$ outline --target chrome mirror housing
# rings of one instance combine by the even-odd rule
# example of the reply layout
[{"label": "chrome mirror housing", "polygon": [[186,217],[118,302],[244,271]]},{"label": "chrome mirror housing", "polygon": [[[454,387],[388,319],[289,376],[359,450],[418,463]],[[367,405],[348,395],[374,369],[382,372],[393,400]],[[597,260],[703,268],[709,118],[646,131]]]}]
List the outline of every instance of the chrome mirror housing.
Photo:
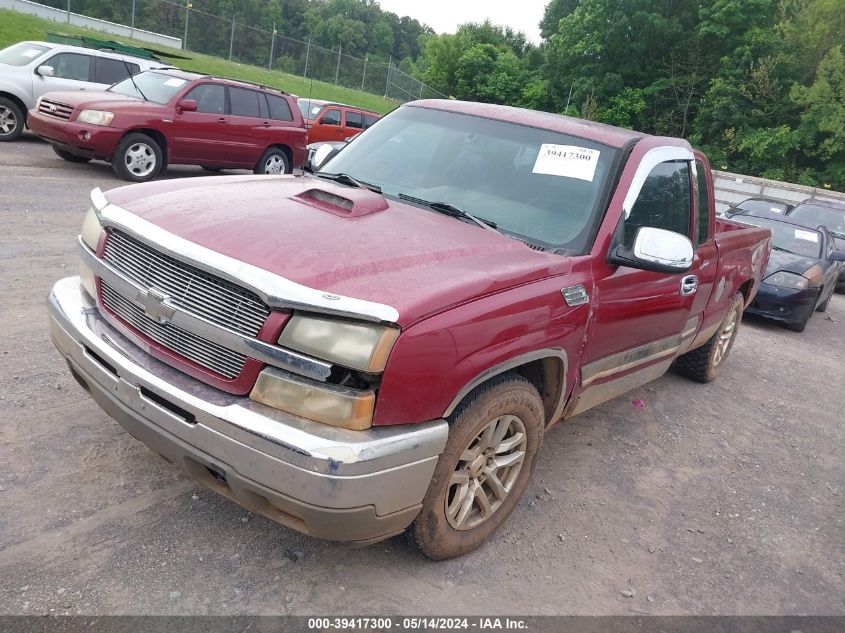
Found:
[{"label": "chrome mirror housing", "polygon": [[649,271],[669,273],[682,273],[688,271],[692,266],[694,255],[693,245],[687,237],[678,233],[653,227],[640,227],[637,231],[632,249],[620,246],[613,250],[608,260],[612,263]]}]

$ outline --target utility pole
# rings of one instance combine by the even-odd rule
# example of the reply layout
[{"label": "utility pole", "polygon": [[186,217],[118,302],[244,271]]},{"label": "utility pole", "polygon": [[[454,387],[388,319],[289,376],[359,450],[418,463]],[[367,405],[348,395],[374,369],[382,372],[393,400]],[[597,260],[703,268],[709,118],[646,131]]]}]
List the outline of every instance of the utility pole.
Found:
[{"label": "utility pole", "polygon": [[307,42],[306,55],[303,76],[304,78],[307,77],[308,64],[309,60],[311,40],[310,36],[309,35]]},{"label": "utility pole", "polygon": [[385,89],[385,95],[384,93],[385,99],[388,95],[390,83],[390,77],[392,62],[392,56],[393,55],[389,56],[389,61],[387,71],[387,75]]},{"label": "utility pole", "polygon": [[272,65],[274,53],[275,37],[277,32],[276,28],[276,24],[274,20],[273,25],[271,40],[270,55],[268,65],[268,70],[272,70]]},{"label": "utility pole", "polygon": [[187,41],[188,34],[189,14],[191,7],[192,9],[192,4],[190,0],[186,0],[185,12],[184,31],[182,46],[183,50],[187,50]]},{"label": "utility pole", "polygon": [[130,30],[130,38],[134,38],[134,29],[135,17],[136,1],[132,0],[132,10]]},{"label": "utility pole", "polygon": [[228,58],[230,62],[232,58],[233,45],[235,30],[235,13],[233,13],[232,21],[232,25],[230,39],[229,57]]},{"label": "utility pole", "polygon": [[368,61],[368,53],[365,53],[364,65],[363,69],[361,85],[361,91],[365,90],[364,89],[364,85],[366,76],[367,65]]},{"label": "utility pole", "polygon": [[70,24],[70,8],[71,0],[67,0],[66,19],[67,23]]},{"label": "utility pole", "polygon": [[342,44],[339,44],[338,55],[337,65],[336,72],[335,85],[339,84],[338,83],[339,77],[339,71],[341,59],[342,49]]}]

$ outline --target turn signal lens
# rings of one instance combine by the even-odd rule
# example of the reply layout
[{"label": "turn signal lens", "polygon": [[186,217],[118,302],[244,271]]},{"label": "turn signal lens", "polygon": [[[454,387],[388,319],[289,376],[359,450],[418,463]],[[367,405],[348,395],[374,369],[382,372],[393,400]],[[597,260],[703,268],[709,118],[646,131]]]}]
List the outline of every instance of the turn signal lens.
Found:
[{"label": "turn signal lens", "polygon": [[82,286],[92,299],[96,298],[97,295],[96,290],[95,275],[92,269],[88,265],[81,261],[80,262],[80,281]]},{"label": "turn signal lens", "polygon": [[102,230],[101,224],[93,207],[88,209],[84,218],[81,231],[81,236],[83,241],[91,250],[96,252]]},{"label": "turn signal lens", "polygon": [[327,424],[352,430],[361,430],[371,427],[376,394],[369,390],[364,391],[309,381],[270,367],[263,369],[250,395],[251,399],[277,409],[301,417]]}]

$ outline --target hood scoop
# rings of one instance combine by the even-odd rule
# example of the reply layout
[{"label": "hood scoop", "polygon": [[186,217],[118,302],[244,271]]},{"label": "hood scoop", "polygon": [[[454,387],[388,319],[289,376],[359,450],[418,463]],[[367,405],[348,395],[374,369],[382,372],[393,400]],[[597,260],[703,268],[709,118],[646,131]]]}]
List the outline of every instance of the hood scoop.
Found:
[{"label": "hood scoop", "polygon": [[313,187],[291,197],[294,200],[340,217],[352,218],[365,216],[385,210],[389,207],[387,200],[379,194],[366,189],[356,189],[330,185],[322,187]]}]

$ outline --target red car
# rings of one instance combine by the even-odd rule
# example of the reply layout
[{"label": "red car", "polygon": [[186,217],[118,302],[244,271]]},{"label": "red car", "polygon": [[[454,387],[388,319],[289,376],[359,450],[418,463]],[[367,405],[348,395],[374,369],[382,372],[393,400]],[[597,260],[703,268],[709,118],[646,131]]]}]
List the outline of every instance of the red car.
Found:
[{"label": "red car", "polygon": [[118,174],[126,180],[141,182],[151,180],[170,164],[194,164],[213,171],[226,168],[251,169],[257,174],[288,174],[305,160],[306,133],[302,116],[293,96],[265,86],[168,69],[144,72],[119,82],[105,91],[53,92],[42,96],[29,113],[28,124],[32,131],[51,144],[58,156],[72,162],[86,162],[95,159],[110,161]]},{"label": "red car", "polygon": [[321,100],[300,97],[297,101],[300,110],[305,120],[305,125],[308,132],[308,142],[344,141],[355,136],[372,125],[381,118],[381,114],[352,106]]},{"label": "red car", "polygon": [[74,375],[100,406],[138,439],[210,487],[264,516],[315,537],[368,544],[410,529],[422,551],[434,559],[465,554],[486,540],[520,504],[549,427],[663,375],[672,365],[695,381],[710,382],[724,369],[746,306],[755,298],[770,252],[770,231],[716,219],[711,169],[705,156],[680,139],[656,137],[562,116],[487,104],[429,100],[404,105],[361,134],[313,174],[267,179],[252,176],[168,181],[95,192],[77,244],[82,274],[56,282],[48,299],[52,337]]}]

